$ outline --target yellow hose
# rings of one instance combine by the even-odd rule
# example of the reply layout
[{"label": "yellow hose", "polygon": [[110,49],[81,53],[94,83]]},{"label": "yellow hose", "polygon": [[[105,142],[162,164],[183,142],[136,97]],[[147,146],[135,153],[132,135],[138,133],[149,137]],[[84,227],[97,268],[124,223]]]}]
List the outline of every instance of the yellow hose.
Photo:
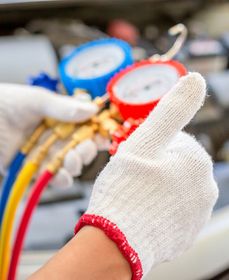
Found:
[{"label": "yellow hose", "polygon": [[1,280],[7,280],[8,274],[8,270],[10,258],[11,250],[11,240],[13,228],[14,220],[17,208],[26,190],[26,189],[33,177],[38,168],[38,164],[31,162],[27,162],[22,169],[12,189],[12,192],[9,199],[5,212],[1,229],[0,236],[0,270]]}]

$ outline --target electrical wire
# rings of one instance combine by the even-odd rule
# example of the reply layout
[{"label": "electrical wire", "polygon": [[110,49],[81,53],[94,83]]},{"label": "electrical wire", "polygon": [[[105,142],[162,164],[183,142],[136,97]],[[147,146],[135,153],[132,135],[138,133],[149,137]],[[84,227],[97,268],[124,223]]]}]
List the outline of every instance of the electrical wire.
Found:
[{"label": "electrical wire", "polygon": [[21,167],[26,156],[25,154],[19,151],[11,163],[2,184],[2,190],[0,202],[0,229],[1,227],[2,221],[4,213],[6,206],[11,190],[12,187],[16,179],[16,177]]},{"label": "electrical wire", "polygon": [[18,206],[27,187],[38,168],[38,164],[31,162],[27,162],[22,169],[12,189],[11,194],[8,201],[3,219],[0,237],[0,261],[1,259],[0,270],[1,280],[6,280],[7,278],[8,269],[10,258],[10,251],[11,233],[13,229],[14,218]]},{"label": "electrical wire", "polygon": [[32,215],[38,204],[42,193],[52,178],[54,174],[47,170],[42,173],[42,174],[33,186],[30,193],[25,209],[22,216],[21,222],[19,226],[14,244],[12,252],[12,257],[9,269],[8,279],[13,280],[15,279],[16,272],[17,266],[22,249],[24,241],[30,220],[31,220]]}]

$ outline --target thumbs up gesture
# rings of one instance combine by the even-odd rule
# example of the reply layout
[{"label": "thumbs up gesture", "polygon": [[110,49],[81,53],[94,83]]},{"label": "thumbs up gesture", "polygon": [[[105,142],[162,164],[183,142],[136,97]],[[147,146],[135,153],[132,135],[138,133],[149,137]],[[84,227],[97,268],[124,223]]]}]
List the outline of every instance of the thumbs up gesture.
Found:
[{"label": "thumbs up gesture", "polygon": [[120,146],[116,155],[110,161],[101,173],[95,183],[89,206],[85,214],[81,218],[76,227],[76,233],[86,224],[102,229],[110,239],[114,241],[131,266],[133,275],[132,279],[140,279],[147,274],[152,267],[159,263],[173,259],[190,247],[200,231],[209,219],[218,194],[218,189],[213,177],[213,171],[211,158],[193,137],[181,131],[190,121],[203,103],[206,95],[206,87],[204,79],[196,72],[181,78],[177,85],[168,92],[138,129],[124,142]]}]

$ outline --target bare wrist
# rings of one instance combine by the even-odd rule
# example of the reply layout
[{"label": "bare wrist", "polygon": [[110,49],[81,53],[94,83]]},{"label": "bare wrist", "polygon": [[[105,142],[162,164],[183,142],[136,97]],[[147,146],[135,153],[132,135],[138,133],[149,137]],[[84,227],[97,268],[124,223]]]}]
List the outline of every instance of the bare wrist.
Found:
[{"label": "bare wrist", "polygon": [[56,279],[63,280],[67,279],[98,280],[130,280],[132,276],[130,266],[117,247],[116,244],[107,237],[104,232],[99,229],[89,226],[84,226],[78,233],[67,245],[63,248],[43,267],[29,278],[29,280],[38,280],[43,279],[56,280]]}]

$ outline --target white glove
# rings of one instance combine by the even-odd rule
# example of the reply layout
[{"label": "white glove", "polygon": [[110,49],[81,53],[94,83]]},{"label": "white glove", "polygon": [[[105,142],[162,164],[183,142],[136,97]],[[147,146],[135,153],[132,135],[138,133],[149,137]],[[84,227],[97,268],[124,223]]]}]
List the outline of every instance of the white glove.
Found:
[{"label": "white glove", "polygon": [[97,106],[88,102],[81,102],[72,97],[56,95],[45,89],[38,87],[22,85],[8,84],[0,84],[0,172],[3,172],[7,167],[13,156],[25,140],[32,132],[39,123],[44,117],[50,117],[60,121],[69,122],[81,122],[88,119],[98,111]]},{"label": "white glove", "polygon": [[85,225],[91,225],[103,230],[108,237],[116,243],[121,252],[130,264],[132,269],[133,279],[140,279],[148,273],[152,266],[174,258],[182,253],[191,246],[200,231],[209,219],[218,194],[218,189],[213,177],[212,161],[210,157],[194,138],[180,131],[188,123],[203,103],[206,93],[206,84],[200,74],[192,73],[180,79],[179,83],[160,101],[158,105],[139,128],[124,142],[120,146],[116,154],[109,162],[96,181],[94,187],[89,206],[86,212],[81,218],[76,227],[76,233]]}]

